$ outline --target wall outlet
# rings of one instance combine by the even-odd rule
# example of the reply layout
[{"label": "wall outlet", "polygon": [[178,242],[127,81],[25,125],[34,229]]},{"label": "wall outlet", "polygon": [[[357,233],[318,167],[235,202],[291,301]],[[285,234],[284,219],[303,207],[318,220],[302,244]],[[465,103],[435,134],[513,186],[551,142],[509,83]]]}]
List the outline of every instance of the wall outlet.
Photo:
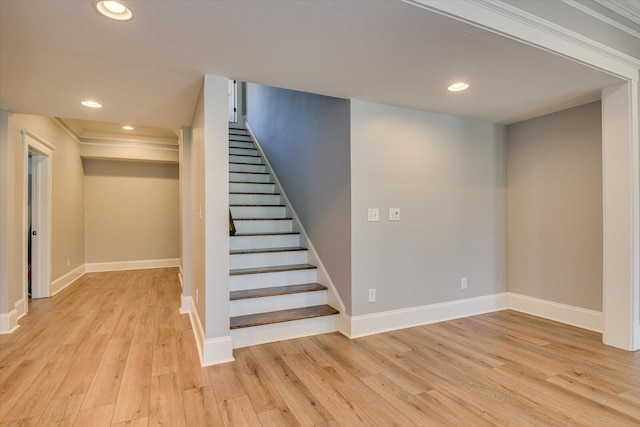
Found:
[{"label": "wall outlet", "polygon": [[368,221],[371,222],[378,222],[379,220],[379,209],[377,208],[368,208]]},{"label": "wall outlet", "polygon": [[199,301],[199,291],[197,288],[195,291],[195,298],[197,304]]},{"label": "wall outlet", "polygon": [[400,208],[389,208],[389,221],[400,221]]},{"label": "wall outlet", "polygon": [[70,260],[68,257],[67,262],[67,267],[70,267]]},{"label": "wall outlet", "polygon": [[368,292],[368,302],[371,303],[376,302],[376,289],[369,289]]},{"label": "wall outlet", "polygon": [[466,290],[468,287],[467,278],[461,278],[461,288],[462,290]]}]

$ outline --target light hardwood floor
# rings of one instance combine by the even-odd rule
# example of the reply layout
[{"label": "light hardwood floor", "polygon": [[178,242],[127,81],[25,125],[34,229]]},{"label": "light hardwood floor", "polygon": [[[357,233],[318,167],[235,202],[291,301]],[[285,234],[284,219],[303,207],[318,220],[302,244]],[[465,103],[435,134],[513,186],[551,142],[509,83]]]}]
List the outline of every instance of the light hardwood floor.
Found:
[{"label": "light hardwood floor", "polygon": [[640,352],[628,353],[602,345],[598,334],[510,311],[494,313],[372,336],[351,341],[336,333],[235,350],[236,362],[205,368],[200,367],[188,316],[178,314],[180,286],[175,269],[88,274],[53,298],[32,301],[29,314],[20,321],[21,327],[13,334],[0,336],[0,425],[89,426],[113,425],[224,426],[490,426],[640,426]]}]

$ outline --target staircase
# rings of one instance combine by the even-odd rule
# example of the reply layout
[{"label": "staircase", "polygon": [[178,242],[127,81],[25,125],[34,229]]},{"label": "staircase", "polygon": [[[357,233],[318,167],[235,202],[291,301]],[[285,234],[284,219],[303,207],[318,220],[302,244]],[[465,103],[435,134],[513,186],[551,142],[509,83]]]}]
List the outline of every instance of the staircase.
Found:
[{"label": "staircase", "polygon": [[289,208],[284,204],[256,146],[246,129],[229,127],[229,188],[230,208],[237,232],[230,239],[230,315],[231,335],[234,348],[335,331],[338,311],[327,304],[328,288],[317,282],[317,267],[308,263],[308,250],[300,245],[301,234],[297,231]]}]

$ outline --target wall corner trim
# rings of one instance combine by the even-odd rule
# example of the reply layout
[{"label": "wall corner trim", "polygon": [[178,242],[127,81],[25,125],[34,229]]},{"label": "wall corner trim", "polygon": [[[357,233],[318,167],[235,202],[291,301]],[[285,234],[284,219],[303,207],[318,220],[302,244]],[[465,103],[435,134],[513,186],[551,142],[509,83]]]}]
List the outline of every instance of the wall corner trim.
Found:
[{"label": "wall corner trim", "polygon": [[183,294],[182,296],[181,294],[181,306],[179,310],[180,314],[190,314],[191,312],[192,299],[191,296],[187,296]]},{"label": "wall corner trim", "polygon": [[[8,313],[0,314],[0,335],[9,334],[13,332],[19,328],[18,320],[20,316],[16,308]],[[19,301],[16,305],[21,302]]]},{"label": "wall corner trim", "polygon": [[602,333],[604,324],[604,317],[602,312],[582,308],[554,302],[514,293],[508,293],[507,297],[509,309],[570,325],[584,329]]},{"label": "wall corner trim", "polygon": [[72,284],[86,273],[86,265],[84,264],[78,267],[55,280],[51,282],[51,296],[55,295],[64,289]]},{"label": "wall corner trim", "polygon": [[203,344],[202,363],[202,367],[234,361],[232,342],[231,336],[224,336],[205,340]]},{"label": "wall corner trim", "polygon": [[349,332],[348,338],[356,338],[379,333],[439,322],[503,310],[508,308],[507,303],[508,299],[506,293],[495,294],[434,304],[370,314],[355,316],[351,317],[350,331],[341,328],[341,333]]}]

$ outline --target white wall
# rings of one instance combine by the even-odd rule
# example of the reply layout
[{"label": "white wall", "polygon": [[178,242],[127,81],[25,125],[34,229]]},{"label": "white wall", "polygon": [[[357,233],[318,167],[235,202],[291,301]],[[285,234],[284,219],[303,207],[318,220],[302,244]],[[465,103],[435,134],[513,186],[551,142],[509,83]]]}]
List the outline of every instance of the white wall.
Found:
[{"label": "white wall", "polygon": [[85,233],[86,263],[93,263],[175,259],[179,258],[179,196],[178,165],[143,162],[96,160],[85,159],[83,163],[85,176]]},{"label": "white wall", "polygon": [[[492,123],[354,100],[351,104],[352,295],[353,314],[358,315],[419,306],[504,292],[505,226],[505,128]],[[387,220],[389,207],[401,208],[401,222],[391,222]],[[367,208],[380,208],[380,222],[367,222]],[[377,303],[367,303],[367,297],[369,288],[377,288]],[[468,290],[460,290],[461,277],[468,278]]]},{"label": "white wall", "polygon": [[507,163],[507,283],[510,292],[550,301],[597,311],[602,311],[603,253],[602,150],[601,103],[596,102],[508,126]]}]

